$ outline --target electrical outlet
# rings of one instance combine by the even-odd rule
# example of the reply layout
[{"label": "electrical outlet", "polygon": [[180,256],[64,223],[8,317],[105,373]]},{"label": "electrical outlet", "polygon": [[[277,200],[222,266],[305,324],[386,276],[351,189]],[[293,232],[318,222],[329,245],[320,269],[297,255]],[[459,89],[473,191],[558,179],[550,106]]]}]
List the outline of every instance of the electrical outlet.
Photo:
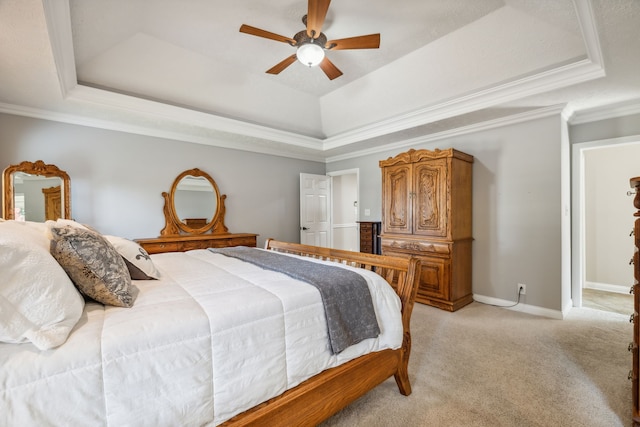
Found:
[{"label": "electrical outlet", "polygon": [[517,286],[518,294],[521,295],[526,295],[526,284],[522,284],[520,282]]}]

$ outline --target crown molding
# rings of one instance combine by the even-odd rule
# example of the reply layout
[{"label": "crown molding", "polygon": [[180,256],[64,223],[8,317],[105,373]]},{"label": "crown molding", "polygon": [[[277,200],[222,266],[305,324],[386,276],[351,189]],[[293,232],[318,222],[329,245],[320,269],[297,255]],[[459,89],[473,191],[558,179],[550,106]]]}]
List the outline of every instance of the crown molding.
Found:
[{"label": "crown molding", "polygon": [[574,5],[587,52],[588,57],[592,63],[600,67],[604,70],[604,64],[603,55],[599,39],[591,0],[574,0]]},{"label": "crown molding", "polygon": [[587,58],[573,63],[464,96],[360,128],[332,137],[321,139],[223,117],[212,114],[81,85],[76,84],[73,88],[66,88],[66,100],[80,103],[96,105],[143,117],[191,125],[217,132],[224,132],[281,143],[303,148],[325,151],[350,145],[354,143],[400,131],[413,127],[490,107],[524,97],[598,78],[604,75],[602,68],[592,63]]},{"label": "crown molding", "polygon": [[465,135],[561,114],[565,109],[564,105],[547,107],[498,119],[494,119],[454,129],[392,143],[369,149],[353,151],[344,155],[328,156],[319,151],[315,153],[294,153],[284,148],[280,149],[268,146],[249,143],[245,144],[169,131],[153,128],[134,125],[126,125],[122,123],[83,117],[73,114],[66,114],[10,104],[0,103],[0,113],[4,113],[71,124],[116,131],[213,146],[223,148],[254,152],[264,154],[310,161],[328,163],[355,158],[378,153],[408,148]]},{"label": "crown molding", "polygon": [[620,103],[574,112],[569,121],[571,125],[581,124],[631,115],[640,114],[640,98]]},{"label": "crown molding", "polygon": [[565,105],[554,105],[556,106],[545,107],[522,113],[515,114],[501,118],[489,120],[478,123],[405,140],[394,143],[390,143],[383,146],[350,152],[346,154],[334,156],[328,156],[325,163],[330,163],[388,151],[401,150],[451,138],[507,126],[560,114],[564,111]]},{"label": "crown molding", "polygon": [[249,151],[262,154],[319,162],[325,162],[325,157],[320,151],[294,152],[286,146],[280,148],[272,144],[259,144],[252,142],[242,142],[225,140],[216,138],[160,129],[153,127],[127,124],[120,122],[84,117],[76,114],[67,114],[47,110],[4,103],[0,103],[0,113],[3,113],[58,122],[96,128],[179,141],[212,146],[243,151]]},{"label": "crown molding", "polygon": [[228,118],[217,116],[212,114],[135,97],[81,85],[77,85],[74,89],[69,91],[66,100],[87,104],[92,104],[139,116],[156,120],[160,119],[169,123],[187,124],[211,131],[224,132],[286,144],[307,149],[322,150],[322,140],[320,139]]},{"label": "crown molding", "polygon": [[323,148],[327,150],[337,148],[367,139],[372,138],[460,115],[474,111],[491,107],[525,97],[595,79],[604,76],[604,70],[598,65],[593,63],[588,59],[582,59],[575,62],[520,79],[506,83],[448,101],[411,112],[407,114],[366,126],[325,139]]}]

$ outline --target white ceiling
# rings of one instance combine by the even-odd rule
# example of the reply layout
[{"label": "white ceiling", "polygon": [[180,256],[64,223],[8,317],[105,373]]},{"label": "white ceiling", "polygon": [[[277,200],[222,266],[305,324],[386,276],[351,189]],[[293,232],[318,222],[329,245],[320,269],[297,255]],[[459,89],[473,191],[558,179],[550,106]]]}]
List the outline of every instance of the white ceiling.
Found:
[{"label": "white ceiling", "polygon": [[330,51],[327,55],[344,74],[331,82],[320,70],[295,63],[276,76],[264,72],[296,51],[287,44],[238,32],[243,23],[288,37],[305,28],[300,19],[308,9],[305,0],[236,0],[232,2],[204,0],[0,0],[0,111],[219,146],[318,160],[330,160],[417,140],[486,122],[562,111],[575,117],[595,117],[604,107],[640,111],[640,0],[333,0],[322,30],[330,40],[380,32],[380,49]]}]

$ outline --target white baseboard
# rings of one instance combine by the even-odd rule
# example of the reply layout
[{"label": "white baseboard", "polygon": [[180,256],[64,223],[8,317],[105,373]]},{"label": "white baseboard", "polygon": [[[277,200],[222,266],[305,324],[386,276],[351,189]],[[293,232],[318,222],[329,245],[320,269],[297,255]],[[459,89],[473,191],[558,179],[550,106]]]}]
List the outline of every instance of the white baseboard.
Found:
[{"label": "white baseboard", "polygon": [[603,283],[585,281],[584,288],[611,292],[625,294],[629,294],[631,286],[616,285]]},{"label": "white baseboard", "polygon": [[475,294],[473,296],[474,300],[481,303],[495,305],[507,309],[534,315],[556,319],[563,319],[565,314],[560,310],[556,310],[525,304],[521,302],[514,306],[515,301],[506,300]]}]

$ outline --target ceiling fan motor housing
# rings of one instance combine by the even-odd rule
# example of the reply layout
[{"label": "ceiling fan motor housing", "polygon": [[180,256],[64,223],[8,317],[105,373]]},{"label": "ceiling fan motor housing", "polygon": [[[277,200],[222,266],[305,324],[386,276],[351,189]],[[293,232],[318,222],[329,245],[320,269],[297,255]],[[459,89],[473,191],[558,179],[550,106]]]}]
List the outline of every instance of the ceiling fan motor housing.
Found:
[{"label": "ceiling fan motor housing", "polygon": [[296,43],[294,46],[300,46],[304,44],[308,44],[310,43],[315,44],[320,46],[324,49],[327,42],[327,37],[322,33],[319,34],[318,37],[314,38],[309,37],[305,29],[295,34],[293,37]]}]

